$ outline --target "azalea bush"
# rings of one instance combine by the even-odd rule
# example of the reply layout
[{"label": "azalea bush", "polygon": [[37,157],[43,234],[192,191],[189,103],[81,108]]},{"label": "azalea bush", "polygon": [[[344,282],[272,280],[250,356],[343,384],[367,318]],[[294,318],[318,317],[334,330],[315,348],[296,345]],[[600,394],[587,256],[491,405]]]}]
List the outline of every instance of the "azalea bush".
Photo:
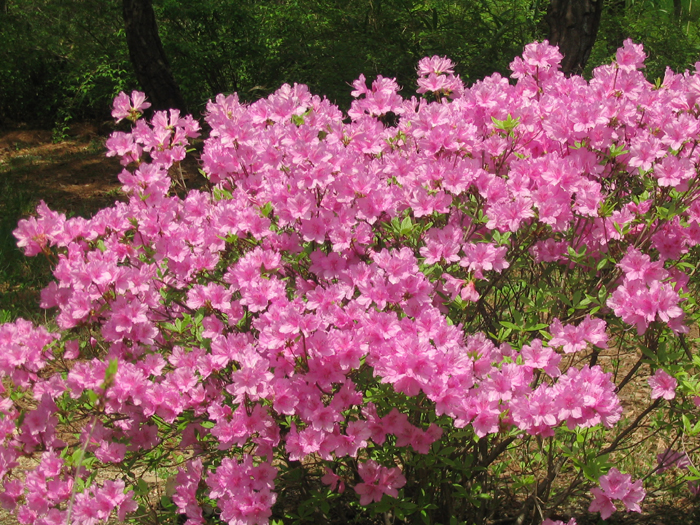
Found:
[{"label": "azalea bush", "polygon": [[[26,254],[51,259],[55,280],[41,294],[42,307],[56,314],[45,327],[22,320],[0,326],[0,372],[3,378],[0,427],[0,500],[24,525],[93,524],[115,517],[146,523],[164,522],[251,524],[274,522],[480,523],[510,515],[521,523],[576,523],[570,509],[609,517],[618,510],[640,512],[646,489],[700,478],[693,462],[698,432],[698,385],[691,327],[695,327],[700,209],[699,156],[700,75],[670,73],[655,87],[642,77],[643,49],[627,40],[613,64],[596,69],[591,82],[559,73],[560,52],[546,43],[533,43],[512,63],[513,83],[497,74],[466,88],[446,58],[426,58],[418,64],[420,98],[403,98],[394,79],[356,80],[348,116],[301,85],[288,86],[248,106],[222,94],[208,104],[201,162],[202,189],[184,190],[178,168],[201,131],[199,122],[174,110],[143,119],[148,104],[141,93],[118,96],[112,115],[133,122],[130,132],[115,132],[107,143],[108,155],[121,157],[123,190],[129,198],[88,218],[67,218],[43,205],[14,232]],[[657,459],[643,460],[650,438],[665,444]]]}]

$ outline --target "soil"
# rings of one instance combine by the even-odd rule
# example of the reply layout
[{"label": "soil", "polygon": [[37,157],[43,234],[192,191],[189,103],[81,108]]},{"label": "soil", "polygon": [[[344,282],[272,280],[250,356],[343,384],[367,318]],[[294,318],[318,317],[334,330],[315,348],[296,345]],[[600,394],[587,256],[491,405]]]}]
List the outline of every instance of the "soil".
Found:
[{"label": "soil", "polygon": [[[12,184],[22,188],[30,188],[37,203],[42,199],[54,210],[76,215],[89,216],[104,207],[112,205],[117,199],[124,199],[118,177],[123,168],[116,157],[106,157],[105,142],[111,130],[106,127],[88,123],[74,124],[60,142],[55,142],[51,131],[44,130],[18,129],[10,131],[0,131],[0,178],[13,177]],[[188,187],[199,186],[204,181],[198,173],[198,165],[196,159],[183,163],[183,176]]]},{"label": "soil", "polygon": [[72,128],[68,137],[63,142],[53,143],[51,131],[41,130],[18,130],[0,133],[0,175],[17,177],[12,183],[35,191],[37,200],[43,199],[51,208],[63,211],[71,210],[92,211],[113,203],[120,187],[118,175],[122,169],[117,159],[105,157],[104,143],[107,138],[98,134],[96,126],[83,124]]}]

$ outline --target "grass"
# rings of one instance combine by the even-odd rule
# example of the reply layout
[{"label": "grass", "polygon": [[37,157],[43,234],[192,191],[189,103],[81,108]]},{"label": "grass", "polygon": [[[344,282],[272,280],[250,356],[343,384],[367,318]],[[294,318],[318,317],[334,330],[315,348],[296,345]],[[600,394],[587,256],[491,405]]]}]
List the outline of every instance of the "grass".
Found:
[{"label": "grass", "polygon": [[5,322],[21,317],[40,319],[41,313],[38,303],[40,289],[47,285],[51,277],[48,262],[40,258],[26,258],[16,245],[16,240],[12,233],[16,228],[19,220],[28,216],[36,206],[36,198],[31,188],[23,187],[17,183],[13,176],[18,168],[15,167],[4,173],[0,172],[2,179],[0,183],[0,321]]},{"label": "grass", "polygon": [[[65,213],[68,217],[78,215],[88,217],[104,206],[118,198],[120,192],[116,179],[118,163],[104,157],[104,139],[98,136],[78,137],[59,144],[53,144],[49,135],[43,132],[24,131],[0,134],[0,322],[7,322],[22,317],[38,322],[44,318],[44,312],[39,306],[40,291],[49,283],[52,277],[48,261],[41,256],[26,258],[16,245],[16,240],[12,233],[17,227],[18,222],[33,214],[39,201],[45,200],[51,208]],[[96,184],[85,184],[94,179]]]}]

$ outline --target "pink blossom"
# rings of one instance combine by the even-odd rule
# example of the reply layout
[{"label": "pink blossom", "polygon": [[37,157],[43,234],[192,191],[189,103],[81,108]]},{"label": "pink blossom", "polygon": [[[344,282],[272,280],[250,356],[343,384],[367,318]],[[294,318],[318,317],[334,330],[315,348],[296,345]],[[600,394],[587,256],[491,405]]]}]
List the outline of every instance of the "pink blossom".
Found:
[{"label": "pink blossom", "polygon": [[628,511],[641,512],[640,504],[646,494],[643,488],[641,480],[632,483],[630,475],[620,473],[616,468],[612,468],[607,474],[600,477],[599,482],[601,488],[593,488],[591,491],[595,498],[589,508],[590,512],[600,511],[602,520],[609,518],[616,509],[612,500],[621,500]]},{"label": "pink blossom", "polygon": [[424,58],[419,61],[417,71],[419,76],[424,76],[432,73],[437,74],[449,74],[454,73],[453,69],[454,65],[451,60],[446,57],[434,56],[430,58]]},{"label": "pink blossom", "polygon": [[358,471],[364,482],[355,485],[354,489],[360,496],[360,504],[365,506],[373,502],[380,502],[384,494],[386,494],[394,498],[398,497],[398,489],[402,487],[406,484],[406,479],[398,468],[390,468],[384,467],[371,460],[359,464]]},{"label": "pink blossom", "polygon": [[523,59],[528,65],[540,68],[548,68],[552,66],[557,66],[563,58],[557,47],[549,45],[549,42],[546,40],[541,43],[535,42],[525,46],[523,54]]},{"label": "pink blossom", "polygon": [[606,325],[604,321],[587,316],[585,320],[577,327],[570,325],[563,326],[559,320],[555,318],[550,327],[553,337],[548,344],[554,347],[561,346],[565,353],[570,353],[585,349],[589,342],[598,346],[604,348],[608,339],[605,329]]},{"label": "pink blossom", "polygon": [[126,93],[122,92],[115,98],[112,113],[112,117],[116,119],[118,122],[125,118],[134,118],[144,110],[151,106],[151,104],[145,101],[145,96],[143,92],[133,91],[130,99]]},{"label": "pink blossom", "polygon": [[686,469],[692,464],[686,453],[674,451],[668,448],[667,450],[657,455],[658,466],[656,470],[657,473],[661,473],[674,467],[682,469]]},{"label": "pink blossom", "polygon": [[323,483],[330,486],[331,491],[335,491],[337,489],[339,493],[344,493],[345,485],[341,478],[333,472],[330,468],[326,467],[325,470],[325,475],[320,479]]},{"label": "pink blossom", "polygon": [[616,54],[616,62],[619,68],[626,71],[632,71],[644,67],[643,63],[646,58],[646,55],[641,44],[634,44],[631,39],[626,39],[623,44],[623,47],[619,49]]},{"label": "pink blossom", "polygon": [[604,520],[608,519],[616,510],[615,506],[611,498],[600,489],[598,487],[591,489],[591,493],[595,496],[588,509],[589,512],[600,512],[601,518]]},{"label": "pink blossom", "polygon": [[692,495],[696,497],[700,496],[700,484],[696,482],[690,480],[687,484],[688,489]]},{"label": "pink blossom", "polygon": [[651,398],[654,399],[662,398],[668,400],[674,399],[676,395],[675,390],[677,386],[677,382],[675,378],[671,376],[662,369],[657,369],[653,376],[650,376],[647,381],[652,390],[651,394]]}]

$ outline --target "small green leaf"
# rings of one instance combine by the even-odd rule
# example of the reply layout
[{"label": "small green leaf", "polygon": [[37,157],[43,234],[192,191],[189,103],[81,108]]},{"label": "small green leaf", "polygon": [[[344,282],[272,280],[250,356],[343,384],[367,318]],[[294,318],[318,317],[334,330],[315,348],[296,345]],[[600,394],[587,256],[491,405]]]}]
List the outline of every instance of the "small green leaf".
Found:
[{"label": "small green leaf", "polygon": [[108,385],[112,383],[116,375],[118,368],[118,359],[111,359],[105,371],[104,384]]},{"label": "small green leaf", "polygon": [[263,217],[268,217],[273,210],[273,206],[272,206],[271,202],[267,202],[260,210]]},{"label": "small green leaf", "polygon": [[134,486],[134,491],[137,495],[142,496],[146,496],[150,491],[150,489],[147,482],[146,483],[143,479],[139,479],[139,480],[135,487]]}]

